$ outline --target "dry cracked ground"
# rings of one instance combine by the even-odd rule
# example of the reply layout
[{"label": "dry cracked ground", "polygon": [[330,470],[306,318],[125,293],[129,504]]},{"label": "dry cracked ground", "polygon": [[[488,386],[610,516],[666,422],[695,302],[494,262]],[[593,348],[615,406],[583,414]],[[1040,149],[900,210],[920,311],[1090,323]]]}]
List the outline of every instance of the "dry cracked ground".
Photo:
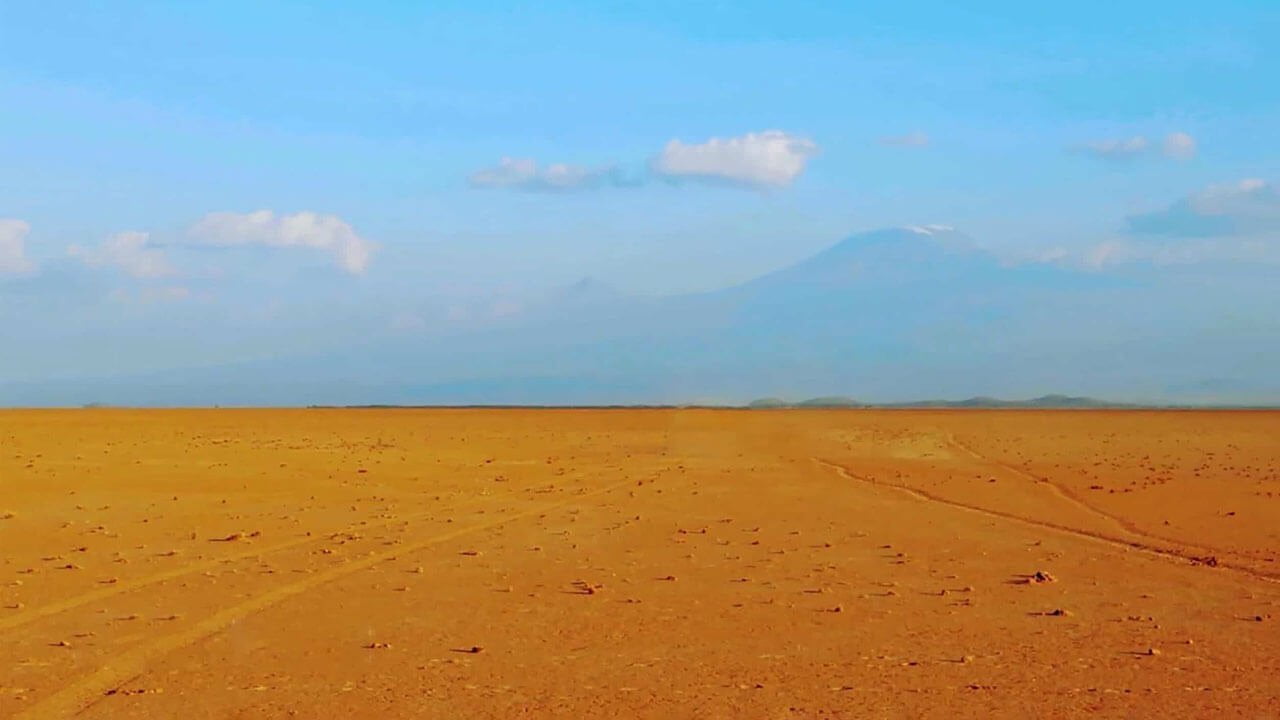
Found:
[{"label": "dry cracked ground", "polygon": [[754,718],[875,717],[1280,717],[1280,412],[1194,412],[546,410],[81,410],[0,412],[0,717]]}]

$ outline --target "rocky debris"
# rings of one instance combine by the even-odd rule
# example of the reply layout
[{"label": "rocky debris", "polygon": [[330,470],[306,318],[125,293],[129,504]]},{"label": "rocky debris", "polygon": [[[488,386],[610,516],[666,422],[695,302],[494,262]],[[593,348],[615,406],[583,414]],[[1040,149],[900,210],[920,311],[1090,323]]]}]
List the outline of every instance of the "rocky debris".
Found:
[{"label": "rocky debris", "polygon": [[1038,570],[1034,573],[1025,577],[1025,584],[1037,584],[1052,583],[1058,581],[1049,571]]},{"label": "rocky debris", "polygon": [[583,580],[575,580],[572,584],[575,594],[590,595],[596,594],[605,587],[601,584],[593,584]]}]

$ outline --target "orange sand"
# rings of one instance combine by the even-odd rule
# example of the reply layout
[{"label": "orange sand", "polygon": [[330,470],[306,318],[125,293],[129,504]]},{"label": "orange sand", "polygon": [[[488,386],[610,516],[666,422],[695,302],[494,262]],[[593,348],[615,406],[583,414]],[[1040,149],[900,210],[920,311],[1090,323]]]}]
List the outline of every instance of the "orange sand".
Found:
[{"label": "orange sand", "polygon": [[1280,717],[1280,412],[560,411],[396,410],[0,411],[0,717],[318,717],[439,718],[1161,717]]}]

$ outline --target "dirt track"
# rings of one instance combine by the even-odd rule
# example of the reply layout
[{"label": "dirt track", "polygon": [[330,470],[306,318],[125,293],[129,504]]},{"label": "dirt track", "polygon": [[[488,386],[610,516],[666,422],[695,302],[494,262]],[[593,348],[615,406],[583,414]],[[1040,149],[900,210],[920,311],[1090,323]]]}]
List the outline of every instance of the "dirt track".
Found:
[{"label": "dirt track", "polygon": [[93,411],[0,411],[0,717],[693,717],[1280,717],[1280,413],[783,411]]}]

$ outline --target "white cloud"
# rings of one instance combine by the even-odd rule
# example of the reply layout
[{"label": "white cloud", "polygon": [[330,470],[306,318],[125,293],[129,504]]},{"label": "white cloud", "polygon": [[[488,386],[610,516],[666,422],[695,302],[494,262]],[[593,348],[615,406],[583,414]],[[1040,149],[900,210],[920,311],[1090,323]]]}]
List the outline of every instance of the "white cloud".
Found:
[{"label": "white cloud", "polygon": [[1197,151],[1197,142],[1192,136],[1184,132],[1173,132],[1166,136],[1159,148],[1145,136],[1140,135],[1127,138],[1105,139],[1086,142],[1071,148],[1076,152],[1110,160],[1126,160],[1153,155],[1158,151],[1166,157],[1176,159],[1188,159],[1194,157]]},{"label": "white cloud", "polygon": [[411,332],[420,331],[426,328],[427,324],[425,320],[421,315],[411,312],[401,312],[392,316],[389,322],[389,326],[393,330],[401,332]]},{"label": "white cloud", "polygon": [[926,133],[915,131],[903,135],[882,137],[879,141],[882,145],[898,147],[924,147],[929,145],[931,141],[930,137]]},{"label": "white cloud", "polygon": [[1099,269],[1120,264],[1143,262],[1161,265],[1180,265],[1209,262],[1280,264],[1280,188],[1262,179],[1246,178],[1235,182],[1209,186],[1179,199],[1163,209],[1127,217],[1127,235],[1109,239],[1067,254],[1059,253],[1032,260]]},{"label": "white cloud", "polygon": [[149,234],[144,232],[127,231],[118,233],[107,238],[96,248],[90,250],[74,244],[69,249],[69,253],[90,265],[115,267],[138,279],[152,279],[173,275],[174,271],[162,250],[149,245]]},{"label": "white cloud", "polygon": [[0,218],[0,274],[24,274],[32,271],[35,267],[34,263],[27,257],[26,252],[25,240],[30,228],[29,224],[21,220]]},{"label": "white cloud", "polygon": [[495,300],[489,308],[489,315],[496,319],[516,316],[522,313],[524,309],[520,303],[509,300]]},{"label": "white cloud", "polygon": [[757,187],[781,187],[791,184],[804,170],[808,161],[818,150],[818,146],[810,140],[777,129],[728,138],[712,138],[704,143],[688,144],[672,139],[650,165],[654,172],[672,179],[685,178],[724,182]]},{"label": "white cloud", "polygon": [[1142,136],[1136,136],[1126,139],[1108,139],[1086,142],[1076,147],[1075,151],[1106,159],[1124,159],[1139,156],[1146,153],[1150,146],[1149,140]]},{"label": "white cloud", "polygon": [[1123,244],[1112,241],[1107,241],[1095,245],[1085,250],[1082,259],[1084,266],[1097,269],[1132,258],[1132,251]]},{"label": "white cloud", "polygon": [[306,212],[278,216],[269,209],[248,213],[221,212],[208,214],[193,226],[190,233],[201,242],[217,246],[240,246],[257,245],[285,248],[307,248],[330,253],[341,268],[352,274],[361,274],[367,269],[374,247],[373,243],[363,238],[346,222],[337,216]]},{"label": "white cloud", "polygon": [[498,165],[477,171],[468,178],[472,187],[551,192],[589,189],[607,185],[619,186],[628,184],[617,169],[612,167],[596,168],[559,163],[541,166],[533,159],[504,157]]},{"label": "white cloud", "polygon": [[1078,264],[1091,269],[1098,269],[1121,264],[1141,262],[1157,265],[1184,265],[1219,262],[1275,265],[1280,264],[1280,245],[1259,240],[1255,238],[1181,238],[1174,241],[1111,240],[1084,249],[1079,258]]},{"label": "white cloud", "polygon": [[145,286],[134,289],[118,288],[112,291],[107,297],[116,302],[147,305],[152,304],[180,302],[192,299],[194,294],[185,286],[167,285],[163,286]]},{"label": "white cloud", "polygon": [[[803,172],[808,161],[818,150],[817,145],[809,140],[776,129],[729,138],[712,138],[703,143],[689,144],[673,139],[649,163],[650,173],[670,180],[691,179],[763,188],[788,186]],[[616,166],[592,167],[560,163],[543,165],[530,158],[503,157],[499,164],[473,172],[468,179],[471,187],[515,190],[533,192],[564,192],[605,187],[635,187],[644,183],[646,178],[625,173]],[[927,144],[928,138],[920,132],[894,140],[900,144],[915,145]]]},{"label": "white cloud", "polygon": [[1179,200],[1165,209],[1128,217],[1128,229],[1132,234],[1174,237],[1273,236],[1280,233],[1280,190],[1262,179],[1250,178],[1223,185],[1213,185]]},{"label": "white cloud", "polygon": [[1070,252],[1066,248],[1057,246],[1036,250],[1024,255],[1030,262],[1039,263],[1058,263],[1066,261],[1071,258]]},{"label": "white cloud", "polygon": [[1190,135],[1183,132],[1174,132],[1166,136],[1163,145],[1163,152],[1165,156],[1177,159],[1188,159],[1194,157],[1197,152],[1197,141]]}]

